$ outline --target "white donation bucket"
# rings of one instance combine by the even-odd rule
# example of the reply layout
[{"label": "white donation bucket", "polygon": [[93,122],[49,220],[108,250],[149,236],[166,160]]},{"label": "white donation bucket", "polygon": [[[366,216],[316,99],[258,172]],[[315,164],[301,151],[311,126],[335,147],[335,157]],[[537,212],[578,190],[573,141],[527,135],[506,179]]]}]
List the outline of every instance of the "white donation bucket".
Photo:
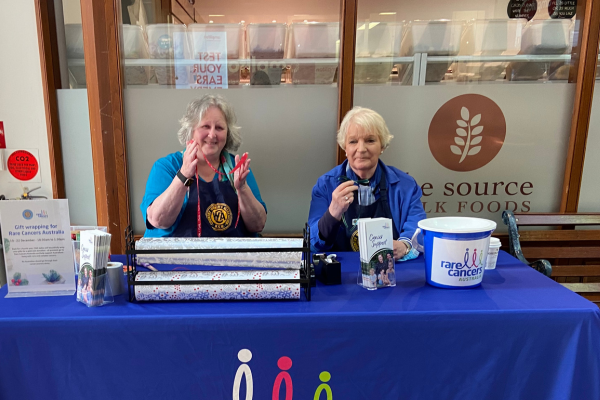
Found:
[{"label": "white donation bucket", "polygon": [[442,217],[422,220],[417,224],[423,233],[424,241],[424,253],[426,264],[426,273],[427,283],[437,287],[448,288],[472,288],[480,285],[482,280],[486,264],[491,233],[496,229],[496,223],[490,220],[466,217]]}]

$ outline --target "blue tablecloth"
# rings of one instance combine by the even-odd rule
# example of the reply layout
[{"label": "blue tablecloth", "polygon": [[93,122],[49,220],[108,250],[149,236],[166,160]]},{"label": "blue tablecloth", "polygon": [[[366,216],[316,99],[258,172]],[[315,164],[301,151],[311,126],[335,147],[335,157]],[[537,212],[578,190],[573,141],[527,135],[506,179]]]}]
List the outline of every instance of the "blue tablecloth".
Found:
[{"label": "blue tablecloth", "polygon": [[[358,255],[349,253],[339,255],[344,269],[343,285],[315,287],[312,301],[276,302],[130,303],[121,295],[114,304],[98,308],[88,308],[71,297],[5,299],[6,287],[0,289],[0,400],[25,399],[233,399],[236,371],[250,370],[254,399],[285,399],[286,383],[281,383],[281,397],[272,394],[275,382],[292,382],[294,399],[313,399],[319,387],[325,400],[328,388],[336,399],[600,399],[600,312],[596,306],[502,252],[496,270],[486,271],[481,288],[462,290],[439,289],[426,285],[423,258],[397,265],[398,286],[370,292],[357,286]],[[281,357],[291,358],[292,366],[284,373],[277,365]],[[252,360],[242,357],[249,367],[242,367],[237,352],[250,349]],[[245,398],[245,380],[241,380],[240,400]],[[284,359],[279,365],[288,368]]]}]

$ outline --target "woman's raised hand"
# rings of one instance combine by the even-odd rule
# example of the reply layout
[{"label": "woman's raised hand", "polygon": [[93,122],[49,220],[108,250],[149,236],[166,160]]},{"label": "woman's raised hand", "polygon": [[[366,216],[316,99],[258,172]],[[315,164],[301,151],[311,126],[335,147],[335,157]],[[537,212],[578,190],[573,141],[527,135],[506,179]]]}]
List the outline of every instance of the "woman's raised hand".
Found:
[{"label": "woman's raised hand", "polygon": [[340,220],[343,214],[348,208],[350,204],[354,201],[354,192],[358,190],[358,188],[355,184],[355,182],[350,180],[342,183],[333,191],[332,195],[332,199],[331,203],[329,207],[329,211],[332,216],[338,220]]},{"label": "woman's raised hand", "polygon": [[[242,157],[242,161],[245,158],[245,159],[234,172],[234,185],[236,190],[240,190],[246,183],[246,179],[250,171],[249,166],[251,160],[246,155],[246,157]],[[236,155],[234,160],[237,167],[240,162],[240,156]]]},{"label": "woman's raised hand", "polygon": [[181,172],[185,177],[189,179],[195,177],[196,173],[197,160],[198,144],[195,140],[191,139],[187,144],[186,149],[183,155],[183,163],[181,168]]}]

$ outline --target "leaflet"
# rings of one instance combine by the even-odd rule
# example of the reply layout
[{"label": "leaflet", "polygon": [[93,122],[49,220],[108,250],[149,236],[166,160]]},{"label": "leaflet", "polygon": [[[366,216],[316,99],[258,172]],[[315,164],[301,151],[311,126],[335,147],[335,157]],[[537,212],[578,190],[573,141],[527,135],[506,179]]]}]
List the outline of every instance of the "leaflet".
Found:
[{"label": "leaflet", "polygon": [[21,297],[67,295],[73,295],[75,291],[75,276],[73,266],[73,258],[70,234],[70,226],[68,202],[65,198],[57,200],[26,200],[0,201],[0,216],[5,265],[8,284],[8,293],[6,297]]}]

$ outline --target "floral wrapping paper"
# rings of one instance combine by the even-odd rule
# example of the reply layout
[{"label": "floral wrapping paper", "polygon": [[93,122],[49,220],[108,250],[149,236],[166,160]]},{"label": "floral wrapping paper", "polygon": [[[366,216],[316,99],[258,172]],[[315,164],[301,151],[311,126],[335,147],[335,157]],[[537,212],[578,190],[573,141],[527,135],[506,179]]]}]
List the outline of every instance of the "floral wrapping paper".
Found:
[{"label": "floral wrapping paper", "polygon": [[[302,251],[295,252],[221,253],[189,254],[137,254],[138,263],[218,266],[224,266],[262,268],[300,269],[302,264]],[[302,248],[304,239],[256,238],[142,238],[136,244],[136,250],[207,249],[237,249],[250,248],[254,249],[297,248]]]},{"label": "floral wrapping paper", "polygon": [[[162,285],[135,285],[135,291],[136,301],[191,300],[249,300],[272,299],[300,299],[300,284],[284,284],[268,283],[264,281],[287,279],[297,279],[301,276],[298,270],[242,270],[240,271],[173,271],[139,272],[136,276],[136,281],[149,281],[182,282]],[[207,285],[190,285],[183,282],[195,280],[212,280],[217,281],[240,280],[248,280],[248,284],[234,284],[218,283]]]}]

